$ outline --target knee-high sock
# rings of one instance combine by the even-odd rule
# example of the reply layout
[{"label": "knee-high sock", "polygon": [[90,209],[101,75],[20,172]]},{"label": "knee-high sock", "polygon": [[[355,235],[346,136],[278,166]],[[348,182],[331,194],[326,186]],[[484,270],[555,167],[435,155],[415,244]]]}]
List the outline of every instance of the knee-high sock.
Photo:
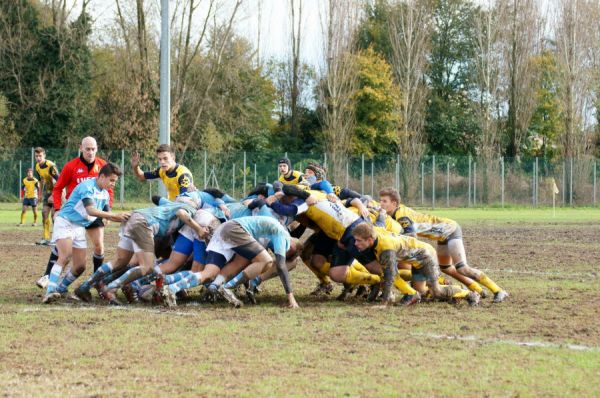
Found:
[{"label": "knee-high sock", "polygon": [[482,272],[477,281],[489,289],[494,294],[502,290],[499,286]]},{"label": "knee-high sock", "polygon": [[51,252],[47,265],[46,270],[44,275],[50,275],[51,270],[58,258],[58,252],[56,246],[54,246],[51,251]]},{"label": "knee-high sock", "polygon": [[24,212],[22,212],[21,215],[20,223],[23,224],[25,223],[26,217],[26,213]]},{"label": "knee-high sock", "polygon": [[68,291],[68,289],[69,285],[73,283],[83,272],[83,269],[81,270],[77,273],[73,273],[72,268],[71,269],[70,267],[65,276],[60,283],[57,289],[58,293],[64,293]]},{"label": "knee-high sock", "polygon": [[182,290],[189,289],[198,286],[201,279],[201,272],[191,273],[186,277],[175,283],[168,285],[167,288],[171,290],[174,294]]},{"label": "knee-high sock", "polygon": [[93,253],[93,262],[94,272],[97,271],[98,268],[102,266],[104,259],[104,254],[99,254]]},{"label": "knee-high sock", "polygon": [[[456,298],[462,298],[466,297],[469,293],[469,291],[465,289],[463,289],[457,286],[449,285],[445,285],[447,286],[439,286],[441,293],[441,295],[436,297],[437,298],[445,299]],[[433,294],[433,289],[432,292]]]},{"label": "knee-high sock", "polygon": [[44,221],[43,226],[43,239],[45,240],[49,240],[50,238],[50,233],[51,219],[50,214],[47,219]]},{"label": "knee-high sock", "polygon": [[482,293],[483,289],[478,283],[474,281],[473,283],[467,286],[469,290],[473,291],[479,294]]},{"label": "knee-high sock", "polygon": [[361,272],[365,272],[368,273],[369,271],[359,262],[355,260],[354,260],[352,264],[351,263],[351,268]]},{"label": "knee-high sock", "polygon": [[407,269],[399,269],[398,272],[398,276],[404,280],[405,281],[410,281],[412,278],[412,271]]},{"label": "knee-high sock", "polygon": [[[394,280],[394,285],[400,292],[404,294],[413,295],[417,293],[415,289],[414,289],[399,275],[398,274]],[[409,270],[405,270],[403,271],[407,271]]]},{"label": "knee-high sock", "polygon": [[182,271],[172,274],[166,275],[165,278],[164,283],[166,284],[170,284],[175,283],[185,278],[191,274],[193,272],[189,271]]},{"label": "knee-high sock", "polygon": [[109,284],[107,288],[111,290],[120,288],[126,284],[131,282],[143,276],[143,270],[140,266],[136,266],[126,272],[120,277]]},{"label": "knee-high sock", "polygon": [[63,266],[57,263],[55,263],[52,268],[49,277],[49,282],[47,288],[47,294],[52,293],[56,291],[58,287],[58,284],[63,267]]},{"label": "knee-high sock", "polygon": [[365,272],[359,271],[349,266],[348,272],[346,276],[345,283],[352,285],[370,285],[381,282],[380,276]]},{"label": "knee-high sock", "polygon": [[248,278],[244,272],[242,271],[224,285],[224,288],[231,289],[232,289],[236,287],[240,284],[245,282],[249,279]]},{"label": "knee-high sock", "polygon": [[329,284],[331,283],[331,279],[329,278],[328,273],[330,266],[331,265],[327,262],[325,263],[322,270],[319,269],[315,267],[310,264],[310,261],[306,261],[308,262],[304,262],[304,263],[318,279],[320,283],[324,285]]},{"label": "knee-high sock", "polygon": [[112,272],[112,264],[113,263],[109,262],[102,265],[98,270],[94,272],[92,276],[82,284],[79,288],[86,291],[90,290],[92,286],[103,280],[106,276]]}]

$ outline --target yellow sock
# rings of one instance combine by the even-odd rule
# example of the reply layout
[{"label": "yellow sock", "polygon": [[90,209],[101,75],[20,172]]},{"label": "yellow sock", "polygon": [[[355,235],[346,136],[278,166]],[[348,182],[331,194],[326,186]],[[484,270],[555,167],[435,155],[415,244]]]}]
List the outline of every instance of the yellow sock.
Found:
[{"label": "yellow sock", "polygon": [[50,239],[50,227],[51,223],[50,218],[49,216],[44,222],[43,229],[43,239],[48,240]]},{"label": "yellow sock", "polygon": [[442,285],[445,285],[446,283],[446,278],[445,280],[444,276],[440,275],[438,278],[438,283]]},{"label": "yellow sock", "polygon": [[453,294],[452,297],[454,298],[461,299],[467,297],[469,294],[470,293],[469,290],[461,289],[460,291]]},{"label": "yellow sock", "polygon": [[[394,280],[394,285],[401,293],[406,294],[412,295],[416,294],[416,290],[411,287],[400,275],[397,275],[395,279]],[[407,271],[409,270],[405,270],[403,271]]]},{"label": "yellow sock", "polygon": [[321,284],[328,284],[332,283],[328,275],[328,271],[330,267],[329,263],[325,263],[324,270],[320,270],[315,267],[314,267],[308,262],[304,262],[305,264],[318,279]]},{"label": "yellow sock", "polygon": [[482,293],[483,289],[477,282],[473,281],[474,282],[469,285],[468,284],[468,289],[477,293],[480,294]]},{"label": "yellow sock", "polygon": [[368,273],[369,271],[359,262],[355,260],[354,260],[352,264],[351,263],[351,268],[361,272],[365,272]]},{"label": "yellow sock", "polygon": [[399,269],[398,272],[398,276],[402,278],[405,281],[410,281],[412,278],[412,274],[411,270],[405,269]]},{"label": "yellow sock", "polygon": [[346,276],[345,283],[352,285],[370,285],[378,283],[381,281],[380,276],[376,275],[366,272],[359,271],[351,267],[350,267]]},{"label": "yellow sock", "polygon": [[26,215],[26,213],[22,213],[21,215],[21,219],[20,223],[23,224],[25,223]]},{"label": "yellow sock", "polygon": [[488,288],[494,294],[502,290],[500,287],[483,273],[482,272],[479,278],[478,277],[478,282]]}]

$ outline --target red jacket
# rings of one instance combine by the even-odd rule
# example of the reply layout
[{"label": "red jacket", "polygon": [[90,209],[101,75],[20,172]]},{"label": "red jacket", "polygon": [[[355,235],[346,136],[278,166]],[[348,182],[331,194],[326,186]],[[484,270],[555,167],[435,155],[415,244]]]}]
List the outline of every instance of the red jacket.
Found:
[{"label": "red jacket", "polygon": [[[66,198],[68,199],[75,187],[82,181],[92,178],[97,177],[101,168],[106,164],[106,161],[96,156],[94,163],[90,164],[86,163],[81,156],[66,163],[60,173],[58,180],[54,186],[53,191],[53,206],[56,211],[60,210],[62,203],[62,192],[63,188],[67,187]],[[113,204],[113,190],[109,189],[110,201],[111,208]]]}]

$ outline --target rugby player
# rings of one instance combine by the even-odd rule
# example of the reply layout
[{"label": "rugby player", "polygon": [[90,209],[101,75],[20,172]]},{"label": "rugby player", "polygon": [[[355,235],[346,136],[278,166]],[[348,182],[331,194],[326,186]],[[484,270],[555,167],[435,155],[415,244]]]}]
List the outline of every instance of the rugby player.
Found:
[{"label": "rugby player", "polygon": [[59,173],[55,163],[47,159],[44,148],[40,147],[36,147],[34,150],[34,155],[36,162],[35,169],[40,181],[40,197],[43,205],[42,209],[43,239],[36,243],[42,245],[48,245],[50,241],[50,233],[51,217],[48,216],[54,214],[52,191],[54,186],[57,181]]},{"label": "rugby player", "polygon": [[140,160],[140,156],[138,152],[134,153],[131,160],[131,165],[135,176],[141,181],[151,180],[160,178],[166,187],[168,199],[173,201],[179,195],[188,191],[193,185],[193,179],[192,174],[188,168],[176,162],[174,151],[168,144],[160,144],[156,150],[156,155],[159,163],[159,167],[152,171],[144,171],[139,167]]},{"label": "rugby player", "polygon": [[[129,217],[129,213],[115,214],[104,210],[110,199],[108,189],[113,189],[122,171],[116,165],[109,163],[100,169],[97,178],[88,179],[77,186],[72,192],[64,206],[56,215],[52,237],[53,241],[58,249],[58,257],[51,270],[46,294],[43,299],[43,303],[49,303],[66,294],[69,285],[81,275],[85,269],[87,243],[85,233],[85,228],[93,223],[99,217],[118,222],[126,221]],[[62,281],[58,283],[62,270],[72,259],[72,264]]]},{"label": "rugby player", "polygon": [[37,207],[39,191],[39,181],[33,175],[33,169],[28,168],[26,172],[26,177],[22,181],[21,189],[22,205],[22,210],[21,215],[20,222],[17,226],[24,226],[26,217],[27,209],[31,206],[34,217],[34,220],[31,226],[36,226],[38,214],[37,213]]},{"label": "rugby player", "polygon": [[278,181],[284,184],[291,184],[293,185],[301,183],[303,181],[303,177],[301,172],[292,169],[291,161],[287,157],[283,157],[278,162],[278,168],[279,176]]},{"label": "rugby player", "polygon": [[508,296],[507,292],[500,287],[484,273],[468,264],[462,236],[462,230],[459,224],[451,219],[420,213],[400,203],[400,195],[394,188],[388,188],[380,191],[380,203],[382,208],[403,226],[405,230],[413,231],[419,237],[431,239],[437,241],[437,255],[441,270],[464,284],[471,290],[483,296],[485,294],[480,284],[488,288],[494,295],[493,302],[498,303],[504,301]]}]

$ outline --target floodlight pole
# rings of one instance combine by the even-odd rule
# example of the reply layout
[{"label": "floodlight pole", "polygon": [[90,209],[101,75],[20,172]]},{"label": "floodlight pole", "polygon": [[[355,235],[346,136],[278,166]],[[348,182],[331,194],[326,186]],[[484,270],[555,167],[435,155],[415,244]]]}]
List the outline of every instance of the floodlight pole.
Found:
[{"label": "floodlight pole", "polygon": [[[161,34],[160,57],[160,119],[159,144],[170,144],[170,30],[169,7],[169,0],[161,0]],[[166,196],[166,190],[162,182],[159,186],[159,195]]]}]

